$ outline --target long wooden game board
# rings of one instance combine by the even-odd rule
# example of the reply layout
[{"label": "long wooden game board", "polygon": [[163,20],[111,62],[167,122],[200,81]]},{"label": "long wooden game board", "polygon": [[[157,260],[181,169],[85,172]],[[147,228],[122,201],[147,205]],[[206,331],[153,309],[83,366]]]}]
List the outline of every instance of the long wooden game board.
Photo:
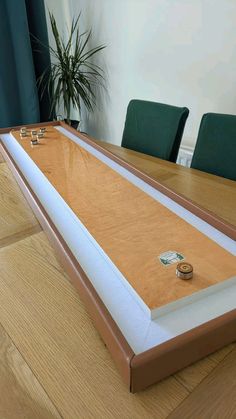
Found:
[{"label": "long wooden game board", "polygon": [[[28,137],[21,139],[19,131],[11,131],[13,135],[59,193],[95,239],[152,313],[156,309],[228,279],[236,275],[236,261],[234,256],[163,205],[155,200],[105,164],[53,127],[47,129],[45,138],[41,140],[40,145],[32,147]],[[160,256],[169,251],[176,251],[194,266],[194,277],[188,281],[183,281],[176,277],[176,263],[165,265],[160,261]]]},{"label": "long wooden game board", "polygon": [[[48,130],[40,145],[31,147],[30,138],[20,139],[18,129],[0,129],[0,143],[1,151],[31,207],[49,238],[59,258],[71,281],[77,289],[130,391],[137,392],[203,357],[236,339],[236,278],[235,274],[236,234],[235,227],[164,186],[129,164],[106,151],[92,140],[60,122],[43,124]],[[176,259],[173,264],[162,264],[170,250],[175,252],[194,266],[194,278],[186,283],[175,276]],[[37,130],[41,124],[35,125]]]}]

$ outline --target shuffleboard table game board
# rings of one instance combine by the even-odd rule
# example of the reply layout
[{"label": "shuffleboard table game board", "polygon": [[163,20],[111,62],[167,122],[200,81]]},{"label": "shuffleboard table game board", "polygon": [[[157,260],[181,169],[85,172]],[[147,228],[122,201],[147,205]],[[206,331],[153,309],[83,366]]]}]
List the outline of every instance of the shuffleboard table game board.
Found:
[{"label": "shuffleboard table game board", "polygon": [[[100,147],[87,137],[60,122],[31,128],[7,130],[0,135],[3,153],[24,193],[53,244],[62,263],[86,304],[124,379],[132,392],[138,391],[236,339],[236,232],[235,228],[173,193]],[[190,275],[179,274],[180,266],[184,269],[190,266],[193,270]]]}]

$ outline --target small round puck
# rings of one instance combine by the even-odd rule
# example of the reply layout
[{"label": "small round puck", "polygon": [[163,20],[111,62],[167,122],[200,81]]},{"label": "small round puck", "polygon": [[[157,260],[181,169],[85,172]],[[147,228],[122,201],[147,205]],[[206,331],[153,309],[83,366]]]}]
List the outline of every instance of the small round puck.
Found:
[{"label": "small round puck", "polygon": [[193,266],[190,264],[186,262],[182,262],[178,264],[176,268],[176,274],[179,278],[187,280],[192,278],[193,276]]},{"label": "small round puck", "polygon": [[31,130],[31,134],[32,138],[37,135],[37,130]]},{"label": "small round puck", "polygon": [[31,145],[38,145],[39,143],[38,144],[38,139],[37,138],[33,138],[31,141]]}]

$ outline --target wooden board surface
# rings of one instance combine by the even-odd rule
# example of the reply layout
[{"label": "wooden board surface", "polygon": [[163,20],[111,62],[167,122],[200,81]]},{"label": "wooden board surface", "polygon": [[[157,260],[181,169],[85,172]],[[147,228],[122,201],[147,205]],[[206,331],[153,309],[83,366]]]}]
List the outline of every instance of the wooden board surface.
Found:
[{"label": "wooden board surface", "polygon": [[196,203],[236,227],[236,182],[194,169],[190,169],[181,165],[173,163],[137,152],[99,140],[93,140],[99,145],[126,161],[177,193],[182,195]]},{"label": "wooden board surface", "polygon": [[62,418],[50,400],[48,396],[11,340],[1,325],[0,326],[0,419],[31,419],[35,418],[40,419],[57,419]]},{"label": "wooden board surface", "polygon": [[[50,181],[125,277],[150,309],[154,309],[196,292],[209,286],[235,276],[236,272],[236,262],[234,257],[211,240],[125,179],[54,128],[48,128],[46,136],[39,146],[32,147],[29,138],[20,139],[19,131],[11,132]],[[167,267],[162,265],[157,257],[161,254],[170,250],[177,251],[185,256],[186,260],[194,266],[194,278],[190,281],[180,281],[175,274],[176,264]]]}]

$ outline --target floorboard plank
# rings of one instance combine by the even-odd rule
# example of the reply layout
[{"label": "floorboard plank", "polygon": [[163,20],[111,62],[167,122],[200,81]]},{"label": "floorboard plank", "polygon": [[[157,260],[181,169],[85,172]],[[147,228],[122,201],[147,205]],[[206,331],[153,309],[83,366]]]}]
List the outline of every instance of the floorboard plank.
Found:
[{"label": "floorboard plank", "polygon": [[4,237],[1,239],[0,240],[0,248],[8,246],[16,242],[24,239],[30,236],[38,233],[43,230],[39,224],[34,225],[36,226],[30,226],[30,227],[26,229],[10,235],[11,236]]},{"label": "floorboard plank", "polygon": [[30,419],[34,418],[41,419],[55,419],[61,417],[43,389],[32,373],[30,369],[15,346],[10,339],[1,325],[0,326],[0,418],[5,419]]},{"label": "floorboard plank", "polygon": [[236,415],[236,349],[234,349],[208,376],[175,411],[170,414],[169,419],[177,419],[181,418],[188,419],[235,419]]}]

